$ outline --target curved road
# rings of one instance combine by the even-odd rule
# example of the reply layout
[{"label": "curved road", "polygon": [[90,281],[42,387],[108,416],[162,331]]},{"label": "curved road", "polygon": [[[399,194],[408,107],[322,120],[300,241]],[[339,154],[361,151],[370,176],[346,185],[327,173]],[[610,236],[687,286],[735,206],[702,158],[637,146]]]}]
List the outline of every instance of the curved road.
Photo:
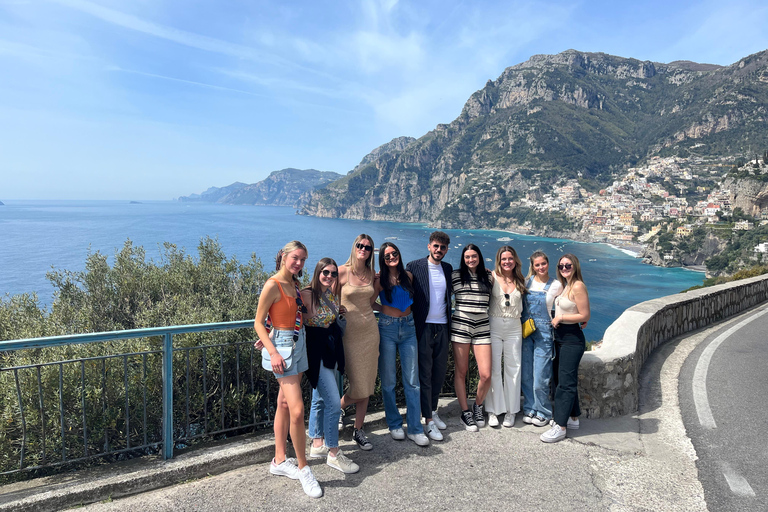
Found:
[{"label": "curved road", "polygon": [[711,335],[692,352],[681,369],[679,383],[680,406],[684,424],[698,456],[697,467],[709,511],[768,510],[768,422],[765,415],[768,410],[768,306],[763,305],[731,322]]}]

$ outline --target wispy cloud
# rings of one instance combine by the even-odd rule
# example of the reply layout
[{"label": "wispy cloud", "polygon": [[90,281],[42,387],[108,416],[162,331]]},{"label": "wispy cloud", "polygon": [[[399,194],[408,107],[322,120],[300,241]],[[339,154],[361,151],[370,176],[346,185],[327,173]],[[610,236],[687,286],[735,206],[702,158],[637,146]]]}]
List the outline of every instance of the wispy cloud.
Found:
[{"label": "wispy cloud", "polygon": [[218,90],[266,98],[270,98],[273,96],[239,89],[216,85],[202,82],[183,79],[157,74],[144,72],[136,70],[124,69],[118,66],[108,66],[104,69],[108,71],[120,72],[143,76],[181,83]]},{"label": "wispy cloud", "polygon": [[280,56],[251,47],[147,21],[136,16],[95,4],[86,0],[50,0],[88,14],[108,23],[190,47],[210,52],[226,55],[234,58],[260,62],[286,68],[293,68],[329,77],[326,73],[302,65]]}]

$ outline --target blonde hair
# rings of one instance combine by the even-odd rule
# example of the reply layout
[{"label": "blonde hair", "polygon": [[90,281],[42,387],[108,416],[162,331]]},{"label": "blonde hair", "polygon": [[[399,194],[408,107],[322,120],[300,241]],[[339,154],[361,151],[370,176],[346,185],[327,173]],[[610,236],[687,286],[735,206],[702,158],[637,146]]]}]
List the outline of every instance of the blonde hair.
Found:
[{"label": "blonde hair", "polygon": [[502,254],[505,252],[509,252],[512,254],[515,266],[512,272],[512,277],[516,287],[519,291],[521,295],[527,293],[527,289],[525,285],[525,281],[523,277],[521,266],[521,261],[515,250],[510,246],[504,244],[497,252],[495,262],[495,273],[499,276],[503,276],[500,262]]},{"label": "blonde hair", "polygon": [[[281,269],[285,262],[285,256],[290,253],[294,251],[299,249],[304,250],[308,255],[308,251],[305,245],[299,241],[295,240],[294,241],[288,242],[283,248],[279,250],[276,256],[276,266],[275,270],[278,271]],[[298,273],[298,274],[293,276],[293,279],[298,282],[298,278],[303,275],[303,270]]]},{"label": "blonde hair", "polygon": [[543,257],[549,265],[549,260],[546,254],[541,250],[536,250],[530,257],[530,265],[528,273],[526,279],[536,274],[534,266],[534,261],[536,258]]},{"label": "blonde hair", "polygon": [[374,253],[375,245],[372,239],[369,235],[365,234],[359,234],[356,238],[352,245],[350,256],[345,265],[351,267],[356,259],[356,244],[366,239],[371,245],[371,250],[365,263],[365,266],[370,270],[372,274],[375,274],[375,268]]}]

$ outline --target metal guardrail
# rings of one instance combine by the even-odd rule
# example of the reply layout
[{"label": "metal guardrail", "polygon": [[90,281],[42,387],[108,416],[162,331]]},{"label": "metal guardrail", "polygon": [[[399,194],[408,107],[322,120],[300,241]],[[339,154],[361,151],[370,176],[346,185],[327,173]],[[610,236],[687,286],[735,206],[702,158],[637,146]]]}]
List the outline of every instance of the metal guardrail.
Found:
[{"label": "metal guardrail", "polygon": [[[11,366],[0,368],[0,376],[12,374],[18,403],[17,418],[4,421],[20,421],[22,439],[14,441],[19,448],[19,468],[0,472],[4,474],[65,464],[132,451],[162,448],[164,459],[172,458],[176,443],[212,435],[268,424],[268,420],[259,420],[258,405],[253,405],[251,414],[244,414],[241,406],[248,392],[253,400],[259,386],[266,386],[264,395],[269,398],[271,379],[254,379],[254,367],[259,368],[260,354],[256,355],[251,341],[173,348],[173,335],[244,329],[253,329],[253,320],[176,326],[16,340],[0,342],[0,351],[9,360],[7,352],[110,341],[162,337],[162,347],[158,350],[140,350],[123,353]],[[108,427],[103,427],[104,438],[97,441],[91,436],[88,415],[100,412],[103,420],[109,411],[106,382],[116,365],[121,372],[124,397],[122,408],[125,437],[120,439],[110,437]],[[68,403],[78,402],[82,419],[82,451],[74,456],[68,452],[68,440],[79,427],[66,420],[72,415],[64,407]],[[57,399],[59,428],[55,434],[45,427],[53,417],[44,404]],[[65,374],[72,380],[72,368],[67,365],[79,365],[79,396],[75,398],[70,385],[65,388]],[[157,416],[157,400],[162,404],[160,437],[148,428],[148,420]],[[27,465],[31,429],[35,429],[37,442],[34,447],[39,464]],[[183,395],[183,418],[174,425],[174,392]],[[129,398],[132,383],[128,379],[142,383],[140,404],[131,404]],[[157,371],[157,363],[161,365],[162,385],[147,381],[149,370]],[[202,404],[193,404],[190,389],[201,386]],[[215,422],[208,417],[213,413],[208,398],[218,400],[219,416]],[[208,369],[210,361],[218,362],[218,379]],[[201,362],[202,368],[192,368],[192,357]],[[229,370],[225,376],[225,359],[228,367],[234,366],[234,377]],[[88,410],[99,407],[92,402],[100,402],[101,411]],[[224,414],[233,416],[228,425]],[[49,460],[60,451],[57,461]],[[174,354],[176,354],[176,371],[174,375]],[[264,411],[269,417],[269,408],[266,404]],[[228,411],[228,401],[233,409]],[[54,383],[58,379],[58,390]]]}]

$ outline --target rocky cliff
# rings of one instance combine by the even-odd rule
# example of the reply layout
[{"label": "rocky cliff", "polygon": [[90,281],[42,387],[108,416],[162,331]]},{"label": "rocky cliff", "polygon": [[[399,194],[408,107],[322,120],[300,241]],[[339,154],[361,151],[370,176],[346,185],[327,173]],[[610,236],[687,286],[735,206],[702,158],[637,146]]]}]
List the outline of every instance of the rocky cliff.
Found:
[{"label": "rocky cliff", "polygon": [[196,201],[215,202],[225,204],[254,205],[289,206],[298,207],[302,205],[301,196],[316,188],[321,187],[342,177],[339,173],[327,171],[320,171],[312,169],[302,170],[290,168],[272,172],[266,179],[253,184],[235,183],[227,187],[220,188],[212,187],[201,194],[179,198],[183,201]]},{"label": "rocky cliff", "polygon": [[737,154],[744,146],[768,147],[768,132],[765,128],[768,112],[768,52],[755,54],[727,67],[684,62],[666,64],[570,50],[557,55],[538,55],[508,69],[470,97],[458,118],[393,151],[373,154],[345,177],[312,193],[302,211],[306,214],[328,217],[425,222],[444,227],[490,227],[506,229],[524,222],[515,201],[524,196],[534,197],[563,178],[577,178],[586,186],[599,187],[609,182],[622,170],[651,156],[679,154],[718,155]]}]

